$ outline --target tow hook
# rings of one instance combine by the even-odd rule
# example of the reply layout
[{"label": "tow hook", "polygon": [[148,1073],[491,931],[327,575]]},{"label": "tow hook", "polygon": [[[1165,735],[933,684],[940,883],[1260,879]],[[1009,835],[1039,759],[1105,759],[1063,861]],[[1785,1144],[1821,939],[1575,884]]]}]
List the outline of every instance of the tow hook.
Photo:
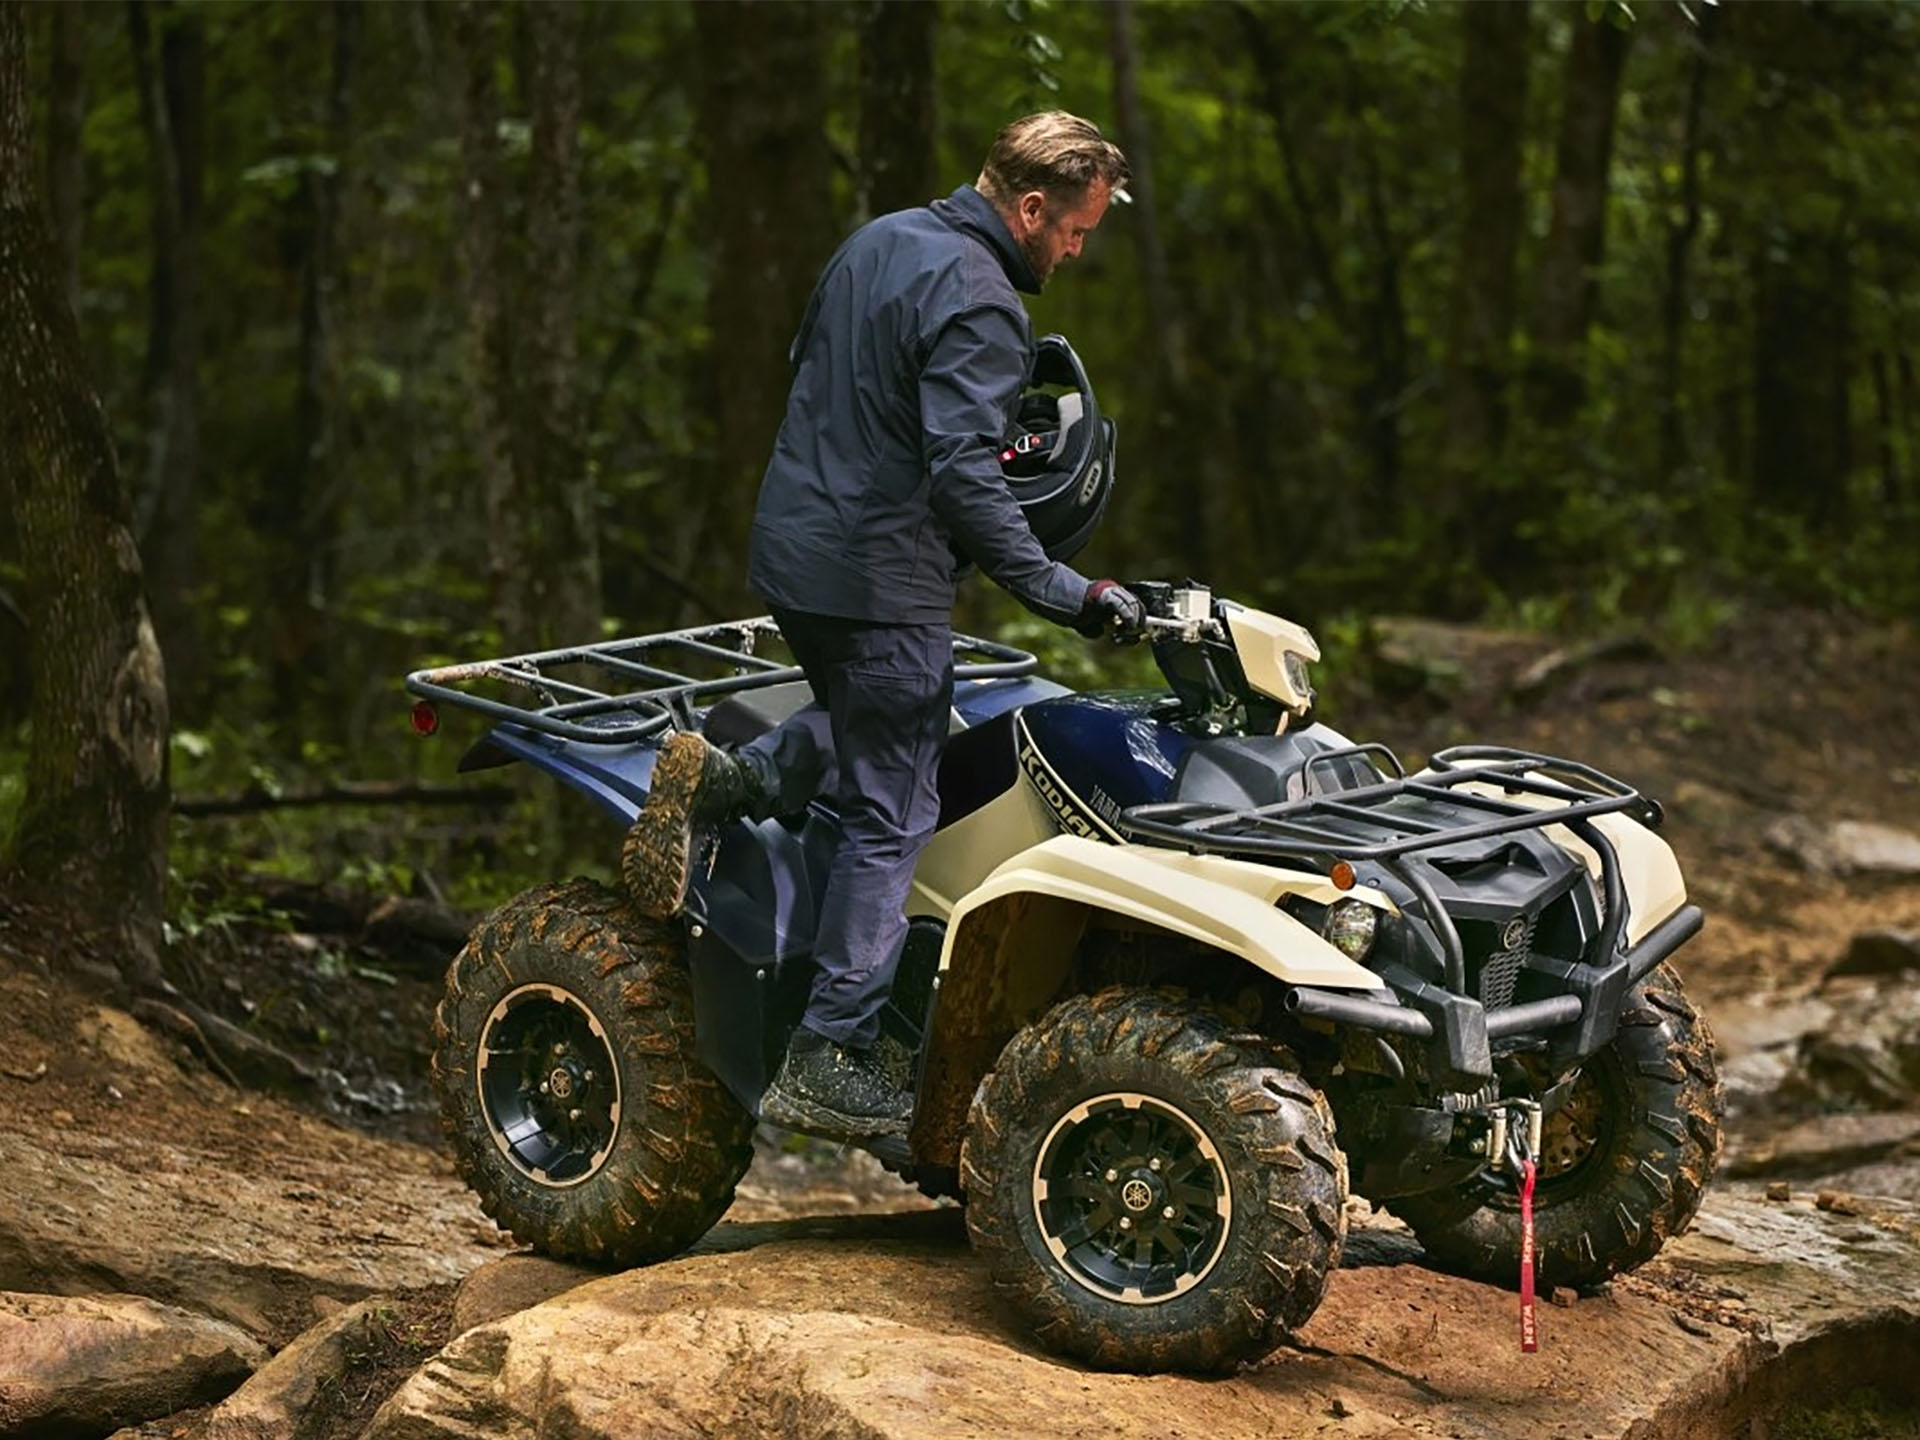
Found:
[{"label": "tow hook", "polygon": [[1537,1159],[1541,1151],[1543,1127],[1543,1110],[1538,1100],[1512,1100],[1490,1110],[1487,1149],[1490,1158],[1488,1168],[1495,1172],[1509,1172],[1516,1177],[1521,1174],[1527,1161]]}]

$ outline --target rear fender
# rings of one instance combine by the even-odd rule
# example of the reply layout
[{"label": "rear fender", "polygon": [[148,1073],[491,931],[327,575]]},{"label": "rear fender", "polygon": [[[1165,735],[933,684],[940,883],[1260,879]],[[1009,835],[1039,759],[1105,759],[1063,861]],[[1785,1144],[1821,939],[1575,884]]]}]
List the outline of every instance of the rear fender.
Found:
[{"label": "rear fender", "polygon": [[617,820],[624,829],[636,817],[648,791],[658,749],[650,744],[590,745],[499,725],[473,746],[461,762],[462,771],[503,765],[515,761],[527,763],[587,797]]},{"label": "rear fender", "polygon": [[954,908],[947,930],[911,1139],[916,1158],[928,1163],[953,1164],[974,1089],[1012,1035],[1064,995],[1078,944],[1091,921],[1164,932],[1234,955],[1285,983],[1346,990],[1381,990],[1382,981],[1276,906],[1282,895],[1299,894],[1323,904],[1348,895],[1393,910],[1386,896],[1366,888],[1340,892],[1325,877],[1220,857],[1058,836],[1011,857]]}]

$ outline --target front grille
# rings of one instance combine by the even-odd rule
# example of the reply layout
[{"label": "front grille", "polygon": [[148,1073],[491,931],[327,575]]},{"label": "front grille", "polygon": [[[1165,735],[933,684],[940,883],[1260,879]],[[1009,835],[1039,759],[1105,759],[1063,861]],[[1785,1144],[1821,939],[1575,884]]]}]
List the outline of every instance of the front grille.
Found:
[{"label": "front grille", "polygon": [[[1487,1010],[1507,1007],[1512,1003],[1517,980],[1530,958],[1538,916],[1526,914],[1491,924],[1483,922],[1462,927],[1473,991]],[[1517,920],[1519,927],[1517,937],[1510,934]]]}]

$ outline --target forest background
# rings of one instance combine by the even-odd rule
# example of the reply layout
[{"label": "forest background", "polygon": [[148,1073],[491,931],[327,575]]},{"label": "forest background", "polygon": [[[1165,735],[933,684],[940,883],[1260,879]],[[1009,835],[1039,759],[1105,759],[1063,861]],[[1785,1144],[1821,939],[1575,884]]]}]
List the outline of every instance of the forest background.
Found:
[{"label": "forest background", "polygon": [[[1036,329],[1070,336],[1121,431],[1118,498],[1082,569],[1124,576],[1192,577],[1313,626],[1329,649],[1328,689],[1362,661],[1371,617],[1408,612],[1594,634],[1630,625],[1674,648],[1708,644],[1745,606],[1808,605],[1895,617],[1920,610],[1920,8],[1887,0],[1553,3],[776,0],[45,4],[0,0],[0,383],[0,827],[17,885],[111,922],[112,964],[151,979],[166,938],[218,918],[229,866],[426,892],[456,905],[486,905],[554,868],[540,848],[583,841],[532,791],[482,825],[460,812],[274,804],[345,782],[446,780],[459,748],[413,741],[399,679],[418,666],[754,613],[742,576],[753,493],[784,403],[787,345],[822,262],[853,225],[968,182],[1001,123],[1054,104],[1094,118],[1132,157],[1134,193],[1032,308]],[[962,601],[962,627],[1033,645],[1070,676],[1140,679],[1138,652],[1093,653],[976,581]],[[214,820],[173,798],[240,795],[244,822]]]}]

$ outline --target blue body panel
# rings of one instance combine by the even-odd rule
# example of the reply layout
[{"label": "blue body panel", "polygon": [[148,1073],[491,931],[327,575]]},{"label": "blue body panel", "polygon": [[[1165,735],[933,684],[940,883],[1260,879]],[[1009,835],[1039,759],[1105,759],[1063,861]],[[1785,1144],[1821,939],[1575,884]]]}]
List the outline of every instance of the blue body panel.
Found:
[{"label": "blue body panel", "polygon": [[1027,706],[1020,717],[1039,752],[1056,775],[1111,828],[1124,808],[1169,799],[1177,769],[1197,741],[1158,718],[1171,697],[1165,691],[1071,694]]},{"label": "blue body panel", "polygon": [[[512,758],[529,764],[590,797],[625,827],[636,817],[649,789],[657,748],[652,744],[595,745],[561,739],[504,723],[489,733],[486,741]],[[1066,688],[1037,676],[960,682],[955,691],[955,708],[968,725],[974,725],[1014,708],[1068,694]]]}]

